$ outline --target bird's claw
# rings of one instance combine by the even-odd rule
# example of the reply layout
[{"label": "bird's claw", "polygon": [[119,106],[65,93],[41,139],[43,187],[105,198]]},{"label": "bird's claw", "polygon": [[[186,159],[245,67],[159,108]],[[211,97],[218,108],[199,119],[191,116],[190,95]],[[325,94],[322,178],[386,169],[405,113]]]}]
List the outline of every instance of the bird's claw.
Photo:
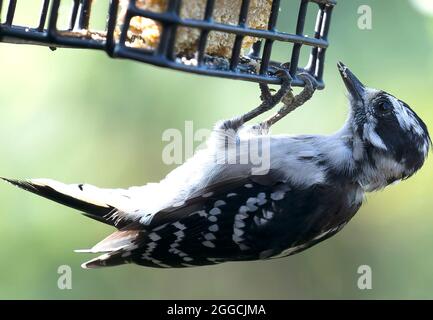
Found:
[{"label": "bird's claw", "polygon": [[283,67],[275,71],[275,76],[281,79],[281,88],[274,94],[271,93],[271,90],[267,84],[260,84],[261,94],[260,98],[266,105],[271,106],[276,104],[281,101],[281,100],[291,89],[291,84],[293,80],[287,68]]},{"label": "bird's claw", "polygon": [[[229,124],[229,125],[237,130],[245,123],[264,113],[265,112],[270,110],[276,106],[282,99],[288,95],[291,95],[291,84],[293,80],[287,68],[280,68],[274,74],[281,79],[281,86],[278,91],[274,94],[272,94],[271,90],[267,84],[261,83],[260,85],[261,93],[260,97],[262,101],[261,105],[250,111],[244,114],[239,117],[236,117],[225,122],[225,125]],[[267,123],[260,126],[264,129],[265,127],[269,128]]]},{"label": "bird's claw", "polygon": [[297,75],[299,76],[297,77],[304,81],[304,87],[302,91],[297,95],[295,97],[291,96],[286,102],[284,98],[283,99],[283,103],[293,105],[294,109],[302,105],[312,97],[316,90],[318,86],[317,80],[316,80],[314,76],[307,72],[303,72]]},{"label": "bird's claw", "polygon": [[304,85],[310,90],[316,91],[315,90],[317,89],[318,85],[318,83],[315,77],[309,73],[307,72],[303,72],[298,74],[298,78],[299,78],[304,81]]},{"label": "bird's claw", "polygon": [[291,90],[287,91],[285,95],[281,99],[281,101],[284,105],[277,113],[263,122],[266,127],[269,128],[278,121],[297,108],[302,105],[312,97],[318,85],[316,79],[310,74],[306,72],[303,72],[298,75],[298,78],[304,81],[304,87],[302,91],[298,95],[294,96]]},{"label": "bird's claw", "polygon": [[279,68],[274,74],[282,80],[282,85],[289,84],[292,82],[292,78],[290,74],[288,69],[284,68]]}]

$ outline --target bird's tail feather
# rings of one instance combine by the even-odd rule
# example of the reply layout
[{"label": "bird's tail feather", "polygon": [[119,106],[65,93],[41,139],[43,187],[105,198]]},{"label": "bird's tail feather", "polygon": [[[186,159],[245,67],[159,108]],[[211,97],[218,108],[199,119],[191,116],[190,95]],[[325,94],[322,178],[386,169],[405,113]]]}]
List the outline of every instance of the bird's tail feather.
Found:
[{"label": "bird's tail feather", "polygon": [[122,250],[126,250],[130,251],[136,248],[136,244],[141,235],[144,233],[144,230],[136,229],[136,224],[132,223],[125,228],[115,232],[110,235],[89,249],[75,250],[75,252],[82,253],[106,253],[118,251]]},{"label": "bird's tail feather", "polygon": [[106,253],[88,261],[82,264],[81,267],[85,269],[92,269],[106,267],[116,266],[128,263],[130,263],[130,261],[125,257],[124,256],[125,252],[119,251],[115,252]]},{"label": "bird's tail feather", "polygon": [[47,179],[15,180],[15,179],[0,178],[18,187],[72,208],[82,211],[84,215],[107,224],[120,227],[112,217],[117,210],[105,202],[103,193],[101,189],[89,185],[77,184],[64,184],[53,180]]},{"label": "bird's tail feather", "polygon": [[145,231],[136,229],[134,223],[125,228],[112,234],[100,242],[90,249],[82,250],[76,250],[76,252],[87,253],[105,253],[83,264],[82,267],[86,269],[121,265],[130,262],[129,259],[133,250],[137,249],[138,245],[137,245]]},{"label": "bird's tail feather", "polygon": [[132,219],[127,219],[117,220],[113,220],[113,218],[119,217],[117,208],[108,204],[109,200],[113,198],[113,193],[117,190],[107,189],[100,189],[91,185],[77,184],[64,184],[53,180],[47,179],[15,180],[15,179],[0,178],[20,188],[59,203],[81,211],[87,216],[93,219],[118,227],[119,230],[110,235],[90,249],[80,250],[76,250],[76,252],[87,253],[101,253],[103,254],[83,264],[82,267],[86,269],[113,266],[128,263],[131,252],[137,248],[137,244],[145,233],[140,224]]}]

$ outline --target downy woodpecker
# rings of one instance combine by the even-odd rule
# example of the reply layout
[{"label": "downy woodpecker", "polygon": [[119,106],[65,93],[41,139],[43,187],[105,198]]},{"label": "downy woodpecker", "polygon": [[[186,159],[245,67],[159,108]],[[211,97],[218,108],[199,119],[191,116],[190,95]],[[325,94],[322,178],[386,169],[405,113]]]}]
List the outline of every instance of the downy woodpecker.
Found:
[{"label": "downy woodpecker", "polygon": [[[78,251],[102,254],[83,264],[84,269],[133,263],[151,267],[187,267],[209,265],[230,261],[258,260],[288,256],[302,251],[332,236],[342,229],[360,208],[365,193],[381,189],[396,181],[408,178],[421,168],[428,154],[431,142],[426,125],[406,103],[383,91],[365,87],[346,66],[339,62],[338,67],[349,94],[350,114],[342,129],[331,135],[269,135],[267,129],[274,120],[250,127],[243,124],[270,108],[262,107],[245,115],[217,124],[206,147],[159,182],[126,189],[102,189],[86,184],[67,185],[48,179],[17,180],[5,179],[9,182],[31,192],[79,210],[89,217],[113,226],[119,229],[90,249]],[[251,163],[229,163],[221,160],[221,154],[226,154],[227,148],[237,149],[235,159],[239,158],[243,146],[253,143],[269,148],[269,167],[258,172]]]}]

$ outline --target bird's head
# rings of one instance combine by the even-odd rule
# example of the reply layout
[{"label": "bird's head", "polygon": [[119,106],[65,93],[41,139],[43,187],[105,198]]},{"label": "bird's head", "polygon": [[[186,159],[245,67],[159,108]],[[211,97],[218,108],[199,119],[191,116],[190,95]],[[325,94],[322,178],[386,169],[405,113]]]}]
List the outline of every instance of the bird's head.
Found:
[{"label": "bird's head", "polygon": [[360,163],[362,175],[361,181],[369,191],[382,188],[395,181],[408,178],[421,168],[428,154],[431,142],[426,125],[408,105],[394,96],[383,91],[365,87],[360,81],[345,65],[340,62],[338,67],[349,94],[351,110],[348,124],[353,136],[353,152],[355,161]]}]

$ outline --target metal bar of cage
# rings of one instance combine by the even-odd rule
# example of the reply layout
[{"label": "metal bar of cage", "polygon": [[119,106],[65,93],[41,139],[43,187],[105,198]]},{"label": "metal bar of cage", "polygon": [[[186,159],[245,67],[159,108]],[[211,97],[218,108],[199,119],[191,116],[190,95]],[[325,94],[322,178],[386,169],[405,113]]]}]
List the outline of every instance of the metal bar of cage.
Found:
[{"label": "metal bar of cage", "polygon": [[[189,19],[180,17],[181,0],[168,0],[167,9],[163,12],[156,12],[139,8],[135,0],[130,0],[122,24],[118,25],[119,13],[119,0],[109,0],[106,27],[93,38],[89,25],[92,15],[92,0],[72,0],[72,5],[68,19],[68,26],[65,31],[58,28],[59,8],[62,0],[43,0],[37,26],[22,26],[14,23],[14,19],[18,0],[0,1],[0,14],[6,6],[6,19],[0,23],[0,42],[46,45],[54,49],[58,47],[83,48],[105,50],[110,57],[130,59],[159,66],[198,74],[272,84],[279,84],[281,81],[275,74],[279,64],[271,60],[274,42],[286,43],[290,53],[287,61],[293,80],[292,86],[304,86],[304,82],[297,77],[300,70],[310,72],[318,82],[320,90],[324,87],[323,76],[325,56],[329,44],[328,40],[332,11],[336,0],[299,0],[299,8],[295,32],[290,33],[276,30],[276,25],[280,8],[280,0],[273,0],[268,23],[268,28],[265,30],[250,28],[247,23],[251,0],[242,0],[239,15],[238,23],[234,25],[215,22],[212,17],[217,0],[207,0],[202,19]],[[128,45],[128,32],[133,17],[141,17],[155,21],[163,27],[156,50],[148,50],[141,48],[134,48]],[[222,68],[212,65],[206,52],[206,48],[210,32],[220,32],[233,35],[234,39],[231,55],[227,62],[227,66]],[[176,34],[179,27],[199,29],[195,59],[195,64],[184,64],[175,50]],[[318,13],[313,37],[304,36],[305,22],[310,3],[317,5]],[[261,40],[254,43],[248,56],[242,53],[242,44],[245,37],[253,37]],[[303,69],[299,67],[300,54],[304,46],[311,49],[309,62]],[[256,61],[260,67],[257,72],[248,68],[248,62],[252,60]]]},{"label": "metal bar of cage", "polygon": [[74,26],[75,27],[79,12],[80,2],[80,0],[73,0],[74,2],[72,7],[71,12],[69,23],[69,27],[68,30],[73,30]]},{"label": "metal bar of cage", "polygon": [[[158,13],[150,11],[145,11],[136,7],[132,7],[130,14],[133,16],[140,16],[166,24],[175,24],[179,26],[217,31],[239,35],[261,38],[277,41],[289,42],[321,47],[327,47],[328,43],[322,39],[310,38],[294,34],[289,34],[272,30],[265,30],[245,28],[239,28],[239,26],[191,19],[183,19],[171,13],[173,12]],[[274,3],[279,2],[279,0],[274,0]]]},{"label": "metal bar of cage", "polygon": [[[268,38],[265,42],[262,58],[261,60],[260,75],[266,75],[268,68],[270,60],[273,43],[275,39],[270,39]],[[272,4],[270,16],[268,24],[268,31],[275,32],[275,28],[278,16],[280,0],[275,0]]]},{"label": "metal bar of cage", "polygon": [[16,0],[11,0],[9,3],[6,19],[6,24],[8,25],[12,25],[17,3]]},{"label": "metal bar of cage", "polygon": [[46,21],[48,13],[49,4],[49,0],[44,0],[42,4],[42,5],[39,22],[37,29],[38,32],[42,32],[44,28]]},{"label": "metal bar of cage", "polygon": [[[242,42],[244,38],[244,36],[240,35],[236,35],[235,41],[233,47],[230,62],[230,70],[234,71],[236,70],[239,63],[241,52]],[[238,27],[245,28],[248,14],[248,10],[250,5],[250,0],[242,0],[238,23]]]},{"label": "metal bar of cage", "polygon": [[[304,0],[302,0],[300,5],[296,29],[296,35],[301,36],[302,36],[304,28],[307,12],[308,1]],[[302,43],[295,43],[293,47],[292,52],[289,72],[292,74],[296,73],[296,71],[298,67]]]},{"label": "metal bar of cage", "polygon": [[[201,31],[198,46],[198,54],[197,63],[200,68],[203,64],[204,57],[207,41],[207,39],[209,34],[209,30],[204,29],[202,30]],[[207,0],[204,16],[204,21],[209,22],[211,22],[213,12],[215,5],[215,0]]]},{"label": "metal bar of cage", "polygon": [[[164,26],[164,30],[165,29],[161,36],[160,42],[156,53],[167,59],[173,62],[174,58],[174,50],[173,50],[176,37],[176,33],[178,24],[174,23],[170,23]],[[179,16],[180,11],[181,1],[179,0],[169,0],[167,10],[167,12],[171,12],[174,16]],[[124,30],[125,34],[128,32]]]},{"label": "metal bar of cage", "polygon": [[87,29],[89,25],[90,16],[91,10],[91,4],[92,0],[82,0],[81,5],[79,19],[79,28],[82,29]]}]

